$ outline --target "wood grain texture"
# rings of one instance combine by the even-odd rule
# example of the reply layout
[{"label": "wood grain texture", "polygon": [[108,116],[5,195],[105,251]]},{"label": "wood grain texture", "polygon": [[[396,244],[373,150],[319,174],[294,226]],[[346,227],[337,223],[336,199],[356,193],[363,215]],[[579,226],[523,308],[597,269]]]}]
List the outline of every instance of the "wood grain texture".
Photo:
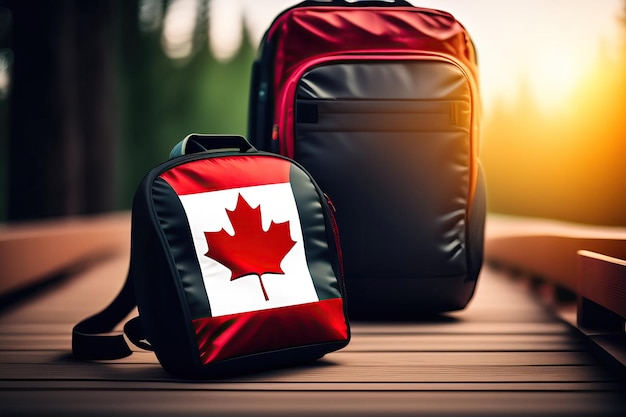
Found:
[{"label": "wood grain texture", "polygon": [[465,310],[440,316],[400,322],[352,322],[352,342],[346,348],[307,365],[224,379],[192,381],[178,379],[164,372],[153,353],[137,350],[123,360],[84,362],[76,360],[70,354],[71,328],[76,322],[102,308],[114,297],[123,284],[128,266],[128,253],[122,253],[116,257],[104,259],[24,303],[14,306],[0,316],[0,415],[13,416],[309,416],[329,415],[339,416],[621,416],[626,410],[626,388],[624,379],[589,352],[587,340],[570,325],[557,319],[554,314],[528,292],[524,283],[487,267],[482,272],[474,299]]},{"label": "wood grain texture", "polygon": [[0,225],[0,296],[37,283],[56,274],[67,272],[71,268],[96,257],[100,258],[114,253],[127,252],[130,247],[130,214],[126,212],[100,215],[49,220],[12,225]]},{"label": "wood grain texture", "polygon": [[490,216],[488,223],[487,238],[485,244],[485,256],[488,261],[554,282],[574,292],[577,290],[577,252],[582,249],[616,257],[626,259],[626,228],[610,227],[599,227],[544,220]]},{"label": "wood grain texture", "polygon": [[[578,251],[578,294],[581,299],[589,300],[619,317],[616,321],[622,324],[614,330],[623,332],[626,315],[626,257],[620,259],[588,251]],[[584,323],[585,321],[592,322],[593,318],[586,319],[584,311],[579,310],[579,322]]]},{"label": "wood grain texture", "polygon": [[307,391],[277,392],[255,391],[244,392],[236,391],[150,390],[143,391],[97,390],[68,391],[64,390],[11,391],[0,392],[0,400],[7,415],[62,416],[66,417],[133,416],[284,416],[467,416],[581,416],[623,417],[622,402],[611,393],[584,392],[460,392],[398,392],[376,391],[374,386],[370,391]]}]

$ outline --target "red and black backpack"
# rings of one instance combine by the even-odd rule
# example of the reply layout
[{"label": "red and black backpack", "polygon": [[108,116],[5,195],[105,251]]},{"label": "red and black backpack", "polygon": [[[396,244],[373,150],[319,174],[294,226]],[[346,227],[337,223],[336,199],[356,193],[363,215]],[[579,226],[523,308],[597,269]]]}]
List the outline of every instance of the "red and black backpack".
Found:
[{"label": "red and black backpack", "polygon": [[252,70],[248,138],[257,148],[286,155],[304,165],[333,202],[342,236],[346,284],[350,299],[350,317],[377,317],[450,311],[464,308],[471,299],[483,261],[483,242],[485,215],[485,187],[479,159],[480,98],[475,48],[465,28],[448,12],[416,7],[404,1],[335,1],[306,1],[282,12],[267,30]]},{"label": "red and black backpack", "polygon": [[342,276],[341,255],[336,226],[327,200],[315,182],[299,164],[279,155],[256,151],[243,137],[191,135],[173,149],[172,159],[156,167],[147,174],[136,191],[132,211],[131,250],[130,268],[124,288],[108,308],[76,325],[73,332],[73,351],[76,356],[86,359],[114,359],[132,354],[122,334],[107,335],[137,306],[140,315],[123,326],[127,337],[137,346],[154,351],[163,368],[177,376],[202,378],[231,375],[314,360],[345,346],[350,338]]}]

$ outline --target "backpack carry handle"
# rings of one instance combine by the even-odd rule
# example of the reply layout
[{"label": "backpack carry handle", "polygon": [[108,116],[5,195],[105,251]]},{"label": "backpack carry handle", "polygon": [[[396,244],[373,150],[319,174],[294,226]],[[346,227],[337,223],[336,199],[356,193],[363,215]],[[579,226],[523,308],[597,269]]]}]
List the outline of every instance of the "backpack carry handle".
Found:
[{"label": "backpack carry handle", "polygon": [[203,152],[214,152],[235,150],[242,153],[258,151],[244,137],[237,135],[224,135],[202,134],[190,134],[177,144],[173,148],[170,153],[170,159],[184,155]]},{"label": "backpack carry handle", "polygon": [[306,0],[300,6],[315,6],[319,5],[321,6],[325,5],[340,6],[352,6],[356,7],[371,6],[402,6],[413,7],[408,1],[402,0],[393,0],[389,1],[381,0],[365,0],[359,1],[349,2],[345,0],[332,0],[328,1],[320,0]]}]

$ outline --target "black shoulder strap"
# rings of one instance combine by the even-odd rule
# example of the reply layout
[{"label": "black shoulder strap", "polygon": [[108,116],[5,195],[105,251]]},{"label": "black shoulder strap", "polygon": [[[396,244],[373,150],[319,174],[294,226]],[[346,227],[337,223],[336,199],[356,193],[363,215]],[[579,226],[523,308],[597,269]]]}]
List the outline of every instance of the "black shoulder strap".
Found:
[{"label": "black shoulder strap", "polygon": [[[100,312],[79,322],[73,329],[72,338],[72,351],[75,356],[82,359],[93,360],[116,359],[128,356],[132,353],[124,337],[124,333],[132,343],[143,349],[152,350],[149,341],[145,338],[140,318],[136,317],[125,323],[124,332],[117,334],[110,334],[121,321],[125,319],[137,304],[132,277],[132,253],[131,256],[131,266],[124,285],[112,303]],[[169,158],[174,158],[184,155],[202,152],[236,150],[242,153],[257,151],[244,137],[236,135],[212,135],[190,134],[173,148]]]},{"label": "black shoulder strap", "polygon": [[[91,360],[106,359],[116,359],[128,356],[132,353],[122,333],[118,334],[109,334],[132,310],[136,306],[135,291],[129,274],[123,287],[112,303],[100,312],[83,320],[74,326],[72,336],[72,352],[78,358]],[[133,336],[128,337],[135,343],[134,339],[142,339],[136,333],[140,331],[137,320],[130,320],[136,322],[131,326],[125,326],[133,330]]]}]

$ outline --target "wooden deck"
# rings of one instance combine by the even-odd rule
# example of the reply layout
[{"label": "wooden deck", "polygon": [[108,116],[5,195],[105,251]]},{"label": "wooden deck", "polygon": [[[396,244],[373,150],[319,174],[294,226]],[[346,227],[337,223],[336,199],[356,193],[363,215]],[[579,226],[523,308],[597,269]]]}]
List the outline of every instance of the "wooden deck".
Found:
[{"label": "wooden deck", "polygon": [[119,361],[81,362],[73,359],[70,352],[72,326],[81,319],[105,306],[122,286],[128,264],[128,250],[123,247],[118,251],[90,261],[20,302],[5,305],[0,316],[0,416],[267,416],[371,416],[622,416],[626,408],[626,385],[623,369],[608,364],[590,351],[588,337],[555,314],[553,310],[530,291],[527,279],[487,267],[483,270],[474,299],[465,311],[416,321],[394,322],[352,322],[353,339],[348,347],[309,365],[228,379],[194,382],[174,379],[163,371],[152,353],[139,352]]}]

